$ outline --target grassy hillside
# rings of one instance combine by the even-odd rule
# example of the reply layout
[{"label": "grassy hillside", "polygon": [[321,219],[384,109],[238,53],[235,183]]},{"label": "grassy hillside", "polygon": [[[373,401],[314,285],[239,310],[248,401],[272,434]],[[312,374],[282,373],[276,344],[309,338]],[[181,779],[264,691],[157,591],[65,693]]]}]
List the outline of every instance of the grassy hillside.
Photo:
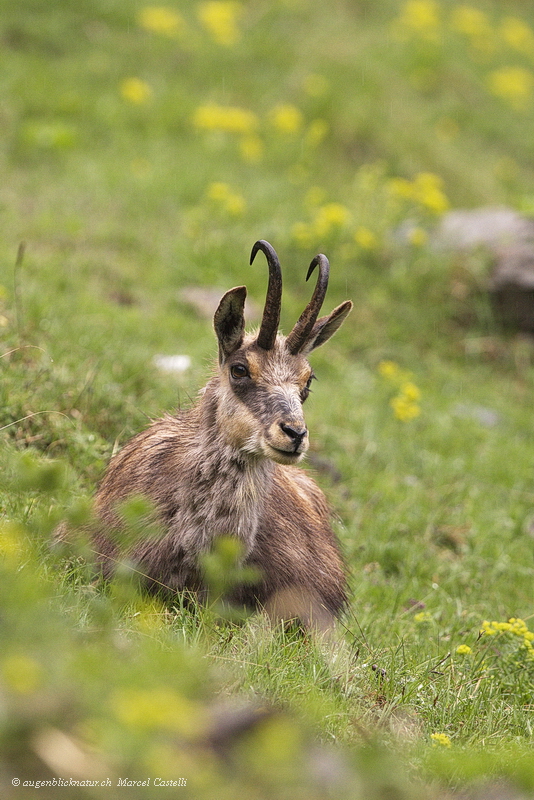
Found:
[{"label": "grassy hillside", "polygon": [[[527,214],[534,209],[534,12],[529,3],[420,0],[181,2],[156,7],[131,0],[68,0],[5,2],[1,3],[0,360],[0,784],[2,797],[31,797],[23,780],[92,780],[105,785],[61,788],[66,797],[110,797],[107,780],[187,779],[187,787],[158,789],[162,797],[338,798],[443,797],[502,778],[529,796],[534,793],[531,714],[534,683],[532,564],[534,513],[532,402],[534,379],[532,342],[498,329],[483,289],[489,261],[483,253],[447,254],[432,248],[432,231],[449,208],[507,204]],[[318,479],[338,514],[336,526],[351,571],[351,606],[334,645],[271,630],[259,614],[239,626],[218,618],[215,610],[164,608],[140,596],[123,575],[108,589],[92,585],[83,552],[49,552],[50,532],[60,519],[86,520],[92,494],[112,451],[159,413],[190,403],[208,375],[216,351],[210,316],[189,301],[185,289],[223,290],[244,282],[258,307],[265,294],[266,270],[259,260],[248,267],[249,248],[260,237],[273,242],[284,268],[283,330],[289,330],[310,296],[304,273],[315,252],[326,252],[332,265],[326,311],[350,297],[356,308],[334,340],[311,357],[318,381],[306,409]],[[192,365],[180,374],[159,370],[155,355],[188,355]],[[121,788],[130,797],[154,797],[154,786]],[[39,789],[41,798],[62,796],[57,785]]]}]

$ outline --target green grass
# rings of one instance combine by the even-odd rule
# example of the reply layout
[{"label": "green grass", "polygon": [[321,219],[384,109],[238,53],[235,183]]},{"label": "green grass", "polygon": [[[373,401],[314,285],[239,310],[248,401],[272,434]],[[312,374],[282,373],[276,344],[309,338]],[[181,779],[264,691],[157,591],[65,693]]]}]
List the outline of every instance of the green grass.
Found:
[{"label": "green grass", "polygon": [[[2,3],[0,243],[0,723],[2,796],[33,797],[32,789],[15,793],[10,780],[187,778],[187,787],[157,791],[187,797],[437,797],[501,778],[534,795],[531,713],[534,672],[524,637],[506,631],[478,637],[482,621],[531,620],[534,507],[532,402],[534,379],[532,342],[497,329],[484,291],[486,257],[437,254],[427,240],[444,208],[506,203],[527,212],[534,204],[532,157],[534,19],[528,6],[478,1],[469,34],[458,30],[459,4],[442,0],[426,28],[419,4],[411,28],[398,22],[409,6],[394,1],[317,4],[302,0],[239,3],[236,40],[225,46],[198,18],[199,4],[173,3],[186,32],[171,36],[142,28],[134,0],[40,3]],[[266,271],[260,262],[248,267],[249,250],[258,237],[272,241],[284,265],[283,329],[289,330],[309,297],[304,271],[316,251],[328,254],[332,272],[326,311],[350,296],[356,308],[335,339],[311,358],[318,378],[306,407],[313,455],[328,460],[317,476],[338,516],[336,526],[350,569],[351,605],[333,643],[271,629],[259,614],[238,625],[218,617],[215,609],[164,608],[140,596],[124,575],[107,588],[93,585],[84,547],[70,554],[49,550],[50,534],[59,520],[84,521],[95,486],[113,450],[161,412],[190,403],[208,375],[216,351],[211,321],[185,302],[180,290],[189,285],[222,291],[244,282],[258,305],[265,294]],[[420,414],[413,419],[396,418],[391,403],[408,380],[420,390]],[[195,125],[197,109],[211,105],[251,112],[231,124],[228,110],[210,131]],[[193,366],[180,376],[165,375],[152,362],[156,353],[189,355]],[[252,715],[245,732],[216,736],[218,714],[230,724],[243,703]],[[402,243],[394,232],[406,218],[418,228],[413,244]],[[83,798],[110,796],[108,787],[60,789]],[[123,80],[137,78],[137,103],[125,96]],[[133,797],[154,797],[155,787],[123,789]],[[504,75],[505,96],[495,95],[495,74]],[[524,84],[504,72],[509,66],[523,70]],[[398,365],[394,377],[383,376],[383,361]],[[40,789],[41,797],[60,797],[58,786]],[[522,35],[510,39],[510,17]],[[449,747],[431,734],[449,736]]]}]

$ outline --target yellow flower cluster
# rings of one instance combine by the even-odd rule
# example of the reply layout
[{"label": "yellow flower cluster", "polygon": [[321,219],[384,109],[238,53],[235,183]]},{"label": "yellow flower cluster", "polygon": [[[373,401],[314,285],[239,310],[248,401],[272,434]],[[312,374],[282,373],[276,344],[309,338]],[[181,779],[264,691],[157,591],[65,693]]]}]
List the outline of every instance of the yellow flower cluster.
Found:
[{"label": "yellow flower cluster", "polygon": [[[252,111],[234,106],[224,106],[214,103],[208,103],[198,107],[192,115],[192,124],[200,130],[240,135],[239,151],[244,161],[254,163],[260,160],[264,151],[264,142],[258,133],[263,121]],[[294,105],[288,103],[275,106],[269,113],[266,120],[272,129],[287,137],[301,136],[299,140],[306,148],[314,148],[322,141],[328,132],[328,124],[322,119],[312,120],[305,131],[303,113]]]},{"label": "yellow flower cluster", "polygon": [[460,645],[456,648],[456,653],[459,655],[469,655],[472,653],[472,649],[469,645],[464,644]]},{"label": "yellow flower cluster", "polygon": [[256,114],[249,110],[233,106],[223,106],[213,103],[198,106],[192,117],[193,125],[199,129],[209,131],[217,131],[235,134],[250,135],[255,133],[259,126],[259,120]]},{"label": "yellow flower cluster", "polygon": [[447,27],[467,37],[475,48],[487,51],[493,49],[493,43],[494,35],[491,24],[486,14],[478,8],[465,4],[453,6],[447,26],[444,22],[442,6],[437,0],[407,0],[401,8],[399,15],[394,21],[393,28],[402,38],[419,37],[428,41],[438,42],[447,30]]},{"label": "yellow flower cluster", "polygon": [[391,398],[390,403],[396,418],[402,421],[407,421],[417,418],[421,413],[421,408],[419,402],[421,395],[419,388],[410,380],[410,374],[402,370],[399,365],[392,361],[381,361],[378,366],[378,370],[379,374],[391,383],[398,387],[398,392],[395,396]]},{"label": "yellow flower cluster", "polygon": [[405,374],[401,369],[397,363],[390,360],[384,360],[378,363],[378,371],[381,376],[389,380],[397,382],[403,378]]},{"label": "yellow flower cluster", "polygon": [[[406,0],[393,24],[393,30],[403,39],[413,38],[438,43],[450,32],[465,37],[478,61],[481,55],[486,61],[494,54],[500,55],[508,49],[527,57],[530,61],[534,61],[534,30],[526,21],[516,16],[503,16],[495,25],[484,11],[470,4],[462,3],[453,5],[449,14],[445,18],[445,4],[435,0]],[[499,67],[489,72],[486,82],[489,92],[505,102],[517,111],[525,111],[534,97],[534,74],[527,66],[509,65]]]},{"label": "yellow flower cluster", "polygon": [[[197,15],[199,22],[217,44],[227,47],[232,47],[240,40],[241,36],[239,21],[243,13],[243,5],[235,0],[207,0],[198,4],[197,9]],[[171,38],[183,38],[187,31],[187,25],[184,19],[174,8],[167,6],[145,6],[138,11],[137,22],[140,27],[152,33]]]},{"label": "yellow flower cluster", "polygon": [[389,181],[387,187],[390,194],[394,197],[398,197],[415,203],[423,210],[435,215],[443,214],[449,207],[449,201],[443,190],[443,181],[440,176],[433,173],[425,172],[418,173],[412,181],[402,178],[394,178]]},{"label": "yellow flower cluster", "polygon": [[480,9],[467,5],[460,5],[453,8],[450,21],[452,29],[467,37],[474,48],[480,51],[491,52],[495,49],[494,36],[491,24],[486,14]]},{"label": "yellow flower cluster", "polygon": [[374,250],[378,247],[379,241],[377,235],[370,229],[364,226],[359,226],[355,232],[354,239],[358,246],[364,250]]},{"label": "yellow flower cluster", "polygon": [[396,418],[402,421],[409,421],[419,416],[421,412],[421,408],[417,401],[420,399],[420,391],[414,384],[409,382],[402,385],[399,394],[391,399],[390,404],[393,409],[394,414]]},{"label": "yellow flower cluster", "polygon": [[340,203],[335,202],[331,202],[320,206],[315,210],[311,223],[300,222],[295,224],[292,229],[292,233],[293,237],[297,243],[304,247],[311,245],[317,239],[328,239],[349,225],[351,220],[351,215],[349,209]]},{"label": "yellow flower cluster", "polygon": [[532,100],[534,89],[534,73],[530,70],[523,67],[515,66],[513,67],[503,67],[490,72],[488,76],[488,87],[491,93],[506,102],[516,110],[521,111],[528,107]]},{"label": "yellow flower cluster", "polygon": [[183,17],[174,9],[167,6],[146,6],[139,11],[137,15],[137,21],[139,26],[144,29],[154,33],[172,38],[176,38],[185,31],[186,27]]},{"label": "yellow flower cluster", "polygon": [[11,565],[16,565],[29,555],[29,551],[28,544],[24,529],[16,523],[12,522],[4,522],[0,524],[0,557]]},{"label": "yellow flower cluster", "polygon": [[33,659],[23,654],[15,654],[5,658],[1,663],[0,668],[0,673],[3,680],[7,687],[16,693],[22,695],[28,695],[33,693],[40,688],[42,681],[42,669],[39,663]]},{"label": "yellow flower cluster", "polygon": [[505,633],[509,633],[522,639],[522,645],[527,651],[527,656],[529,660],[534,660],[534,632],[530,631],[524,620],[517,618],[510,618],[507,622],[489,621],[483,621],[481,627],[481,634],[488,636],[494,636]]},{"label": "yellow flower cluster", "polygon": [[349,210],[342,204],[335,202],[331,202],[319,207],[315,215],[314,224],[315,231],[319,237],[328,237],[332,232],[340,229],[349,224],[351,217]]},{"label": "yellow flower cluster", "polygon": [[270,122],[279,133],[293,135],[299,133],[303,125],[303,116],[300,110],[292,104],[281,104],[274,107],[270,113]]},{"label": "yellow flower cluster", "polygon": [[153,689],[124,689],[116,692],[110,699],[110,707],[117,719],[128,728],[135,730],[154,730],[161,729],[171,731],[183,735],[194,735],[202,729],[203,723],[202,710],[198,704],[170,689],[163,688]]},{"label": "yellow flower cluster", "polygon": [[246,203],[243,196],[234,191],[228,184],[220,182],[214,182],[209,185],[206,194],[207,198],[215,203],[219,209],[231,216],[237,217],[242,215],[245,211],[246,207]]},{"label": "yellow flower cluster", "polygon": [[515,17],[506,17],[501,21],[500,28],[500,34],[505,43],[510,47],[519,52],[530,57],[534,55],[534,32],[529,25],[519,18]]},{"label": "yellow flower cluster", "polygon": [[433,742],[434,746],[451,747],[451,741],[449,736],[443,733],[434,733],[429,736]]},{"label": "yellow flower cluster", "polygon": [[430,613],[426,611],[422,611],[414,614],[414,620],[417,624],[421,624],[432,621],[432,617]]},{"label": "yellow flower cluster", "polygon": [[434,0],[407,0],[402,7],[399,16],[395,21],[394,29],[402,36],[415,34],[427,40],[436,41],[439,35],[441,24],[441,11],[439,3]]},{"label": "yellow flower cluster", "polygon": [[239,20],[243,13],[243,8],[241,4],[232,0],[209,0],[198,5],[198,17],[201,23],[217,44],[227,47],[232,47],[241,39],[241,32],[238,24]]},{"label": "yellow flower cluster", "polygon": [[120,93],[124,100],[134,105],[143,105],[151,98],[152,92],[151,88],[148,83],[136,77],[131,77],[123,80],[120,84]]}]

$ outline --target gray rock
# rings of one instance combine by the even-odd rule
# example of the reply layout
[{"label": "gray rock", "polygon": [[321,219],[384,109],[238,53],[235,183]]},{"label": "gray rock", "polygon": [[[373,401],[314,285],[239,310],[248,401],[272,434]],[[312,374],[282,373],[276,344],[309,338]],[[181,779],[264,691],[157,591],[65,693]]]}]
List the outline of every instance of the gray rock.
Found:
[{"label": "gray rock", "polygon": [[531,242],[534,247],[534,221],[524,217],[513,209],[502,207],[457,210],[446,213],[442,218],[432,237],[433,244],[436,248],[456,251],[469,251],[480,247],[484,247],[491,251],[500,246],[514,245],[518,242]]},{"label": "gray rock", "polygon": [[503,325],[534,335],[534,221],[508,207],[451,211],[443,217],[433,236],[433,244],[438,249],[461,252],[467,252],[482,248],[488,252],[492,265],[487,284],[496,318]]}]

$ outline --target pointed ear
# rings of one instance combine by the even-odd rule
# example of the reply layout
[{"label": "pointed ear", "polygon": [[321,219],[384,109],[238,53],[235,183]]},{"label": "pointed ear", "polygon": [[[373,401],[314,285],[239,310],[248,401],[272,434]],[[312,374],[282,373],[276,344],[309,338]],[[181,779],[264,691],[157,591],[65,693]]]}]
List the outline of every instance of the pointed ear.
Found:
[{"label": "pointed ear", "polygon": [[244,305],[247,291],[245,286],[240,286],[232,289],[224,294],[214,315],[214,326],[219,344],[219,363],[222,364],[242,343],[244,336]]},{"label": "pointed ear", "polygon": [[353,305],[351,301],[346,301],[337,307],[328,315],[320,318],[315,324],[306,343],[301,352],[306,355],[319,346],[325,343],[340,327],[352,309]]}]

